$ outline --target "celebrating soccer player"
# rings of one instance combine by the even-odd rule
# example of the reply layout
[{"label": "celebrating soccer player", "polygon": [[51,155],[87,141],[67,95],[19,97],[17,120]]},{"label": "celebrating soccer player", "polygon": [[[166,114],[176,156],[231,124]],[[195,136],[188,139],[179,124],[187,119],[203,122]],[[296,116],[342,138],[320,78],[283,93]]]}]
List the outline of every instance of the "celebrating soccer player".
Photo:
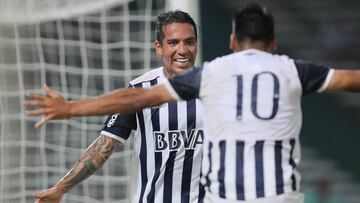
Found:
[{"label": "celebrating soccer player", "polygon": [[[110,115],[105,122],[100,136],[85,152],[69,172],[52,188],[36,194],[37,202],[59,202],[65,193],[75,185],[87,178],[102,166],[112,153],[118,143],[124,143],[132,134],[134,138],[134,145],[133,149],[137,159],[132,167],[135,169],[134,190],[130,191],[131,202],[158,202],[169,203],[174,202],[195,203],[199,202],[200,184],[199,186],[203,138],[204,134],[200,101],[193,99],[188,101],[169,103],[151,108],[144,109],[134,114],[126,115],[118,114]],[[163,13],[157,19],[155,48],[157,53],[162,59],[164,65],[146,73],[130,82],[131,88],[144,87],[151,87],[163,83],[166,79],[177,75],[194,66],[197,49],[197,29],[194,21],[187,13],[177,10]]]}]

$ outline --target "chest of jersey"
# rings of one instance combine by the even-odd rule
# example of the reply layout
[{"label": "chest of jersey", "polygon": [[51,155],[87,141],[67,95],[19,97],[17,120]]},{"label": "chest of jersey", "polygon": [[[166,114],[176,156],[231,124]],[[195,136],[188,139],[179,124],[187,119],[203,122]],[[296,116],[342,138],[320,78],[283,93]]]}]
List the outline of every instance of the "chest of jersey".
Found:
[{"label": "chest of jersey", "polygon": [[148,144],[153,143],[150,145],[156,152],[186,150],[192,150],[202,146],[204,135],[202,116],[202,109],[199,101],[192,100],[187,102],[181,102],[169,103],[153,108],[146,109],[137,115],[138,119],[138,127],[137,131],[141,131],[135,134],[145,133]]}]

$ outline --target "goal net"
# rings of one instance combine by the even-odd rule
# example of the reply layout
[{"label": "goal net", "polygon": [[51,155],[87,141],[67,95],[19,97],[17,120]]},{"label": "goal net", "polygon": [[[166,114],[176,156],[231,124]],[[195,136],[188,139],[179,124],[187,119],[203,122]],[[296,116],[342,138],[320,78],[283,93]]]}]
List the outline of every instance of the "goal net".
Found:
[{"label": "goal net", "polygon": [[[33,193],[53,186],[73,165],[79,158],[81,154],[98,136],[105,117],[85,117],[62,121],[51,122],[41,129],[35,129],[34,124],[40,118],[26,117],[23,102],[27,90],[42,92],[42,85],[47,84],[61,93],[67,99],[78,99],[101,94],[119,88],[125,87],[131,79],[161,64],[152,46],[156,16],[164,10],[164,0],[38,0],[0,0],[0,203],[17,203],[34,202]],[[101,170],[71,190],[64,197],[63,202],[129,202],[129,164],[131,156],[130,145],[120,145]]]}]

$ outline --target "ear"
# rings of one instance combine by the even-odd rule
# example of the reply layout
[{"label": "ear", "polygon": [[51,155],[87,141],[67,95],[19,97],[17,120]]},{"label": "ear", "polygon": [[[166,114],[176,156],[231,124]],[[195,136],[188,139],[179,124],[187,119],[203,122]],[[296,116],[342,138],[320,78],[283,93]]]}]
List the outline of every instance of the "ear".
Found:
[{"label": "ear", "polygon": [[237,39],[235,34],[231,34],[230,37],[229,48],[233,51],[235,51],[237,48],[238,44],[237,43]]},{"label": "ear", "polygon": [[163,55],[163,51],[161,43],[157,40],[154,42],[154,45],[157,55],[162,57]]}]

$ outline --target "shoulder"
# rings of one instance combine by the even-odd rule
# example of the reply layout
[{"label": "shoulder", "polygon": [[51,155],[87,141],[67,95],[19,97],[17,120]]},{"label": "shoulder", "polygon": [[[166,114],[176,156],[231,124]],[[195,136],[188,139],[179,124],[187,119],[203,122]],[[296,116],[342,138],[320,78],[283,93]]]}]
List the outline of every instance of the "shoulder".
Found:
[{"label": "shoulder", "polygon": [[332,68],[328,66],[320,64],[315,63],[310,61],[300,60],[294,60],[294,64],[296,68],[303,90],[303,95],[317,91],[317,92],[321,92],[326,89],[329,84],[330,81],[333,74]]},{"label": "shoulder", "polygon": [[204,66],[208,66],[210,67],[216,64],[221,64],[230,62],[236,59],[239,54],[239,52],[235,53],[232,53],[230,54],[217,57],[214,59],[208,62],[206,62],[205,61]]},{"label": "shoulder", "polygon": [[245,63],[249,61],[253,61],[255,56],[257,60],[276,60],[284,62],[293,63],[293,59],[286,55],[278,54],[274,54],[254,49],[249,49],[251,50],[246,50],[238,52],[236,52],[216,58],[208,63],[210,65],[214,65],[214,64],[218,65],[222,64],[231,63],[242,61]]},{"label": "shoulder", "polygon": [[294,64],[294,59],[293,59],[286,55],[280,54],[271,54],[272,56],[280,61],[288,63]]},{"label": "shoulder", "polygon": [[130,84],[131,86],[135,86],[137,84],[149,82],[158,78],[162,75],[163,67],[159,67],[147,72],[131,81]]},{"label": "shoulder", "polygon": [[207,76],[207,74],[212,73],[220,72],[224,70],[223,68],[217,68],[220,67],[227,67],[232,64],[233,64],[235,53],[234,53],[226,55],[217,57],[214,59],[210,61],[206,61],[203,63],[201,68],[203,73],[204,72]]}]

